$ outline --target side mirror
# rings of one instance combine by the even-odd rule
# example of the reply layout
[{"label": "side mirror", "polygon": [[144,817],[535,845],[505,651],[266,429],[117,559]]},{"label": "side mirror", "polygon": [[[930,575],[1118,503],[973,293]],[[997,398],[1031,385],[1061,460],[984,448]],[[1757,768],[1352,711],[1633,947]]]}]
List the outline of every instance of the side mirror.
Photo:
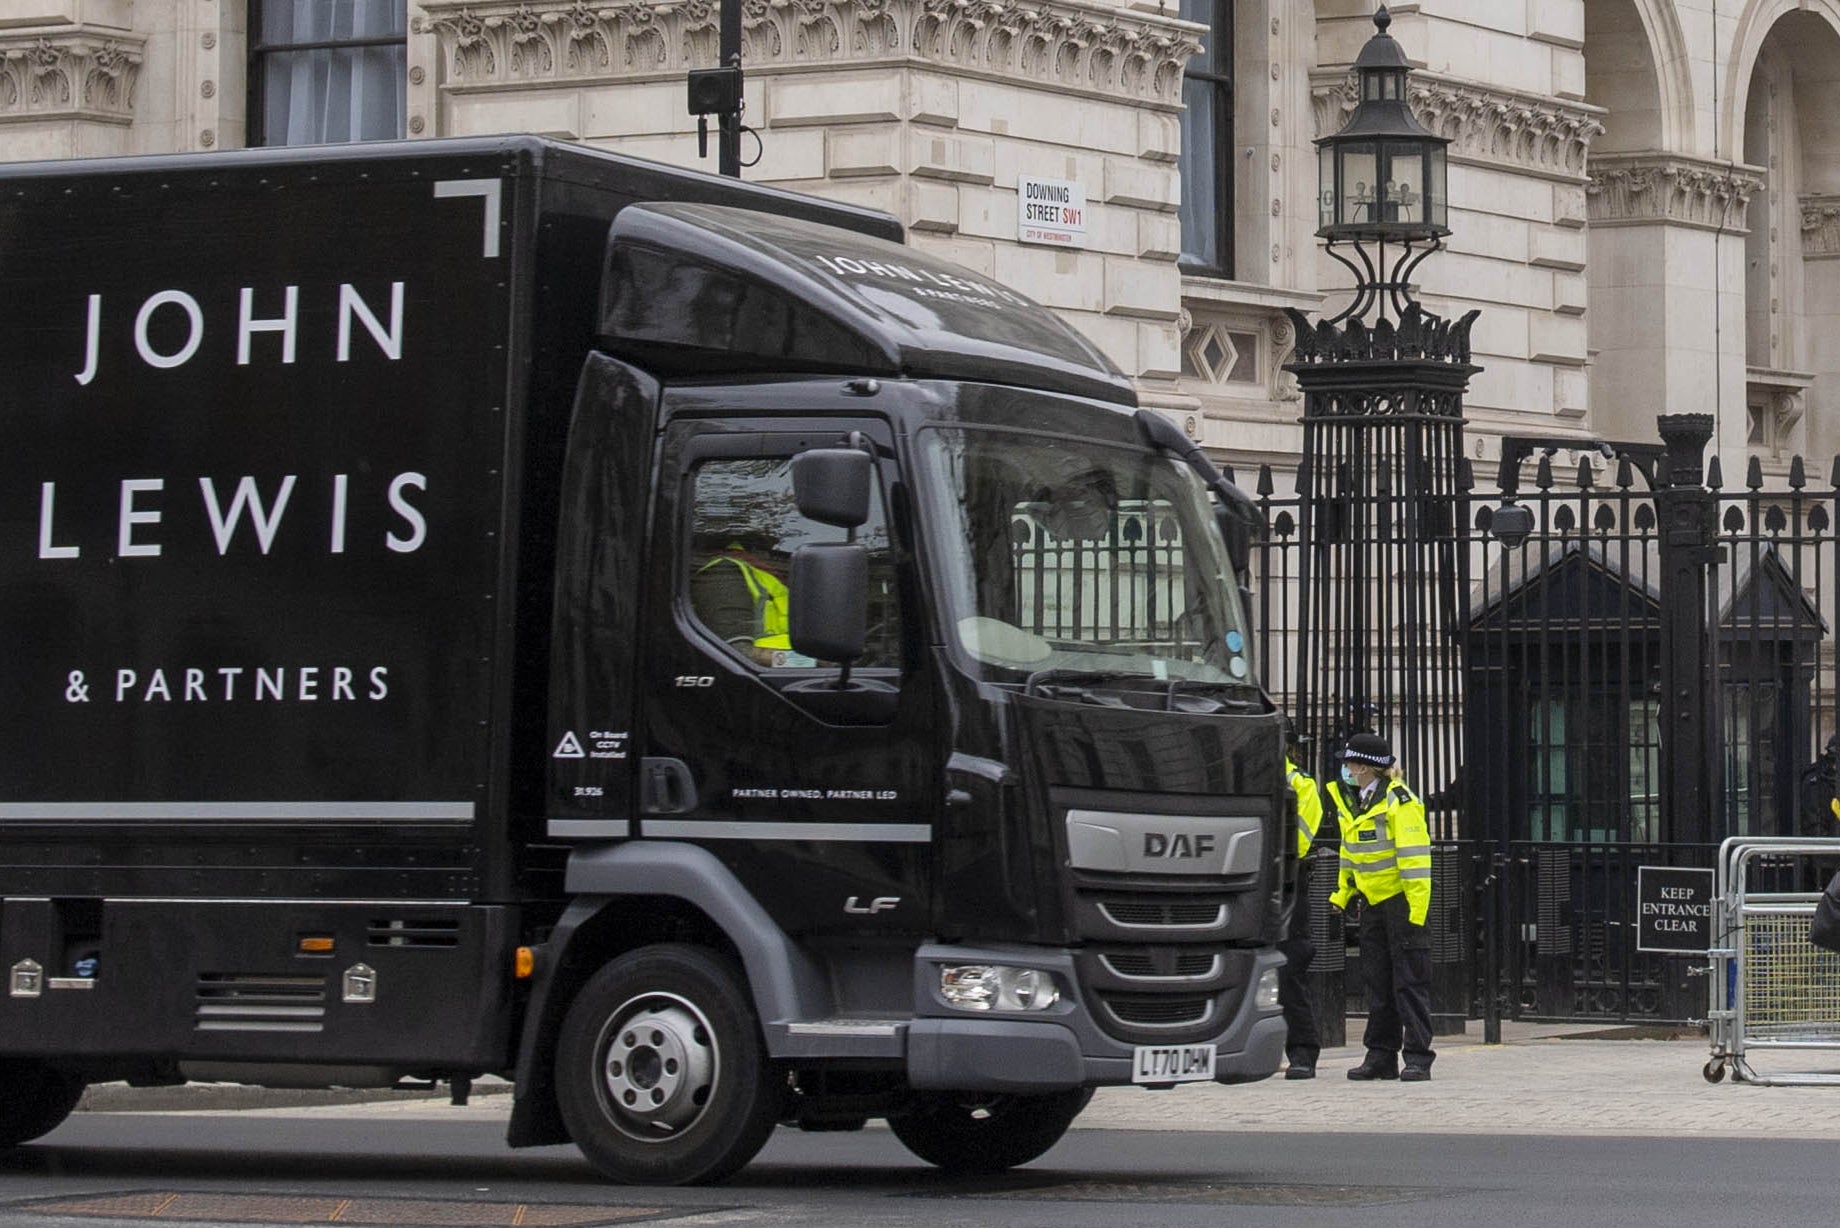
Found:
[{"label": "side mirror", "polygon": [[867,633],[868,549],[857,544],[827,543],[802,545],[793,553],[789,591],[789,637],[793,651],[819,660],[849,663],[864,654]]},{"label": "side mirror", "polygon": [[803,516],[818,523],[846,529],[856,529],[868,520],[873,459],[869,453],[855,448],[810,449],[793,457],[791,467],[796,506]]}]

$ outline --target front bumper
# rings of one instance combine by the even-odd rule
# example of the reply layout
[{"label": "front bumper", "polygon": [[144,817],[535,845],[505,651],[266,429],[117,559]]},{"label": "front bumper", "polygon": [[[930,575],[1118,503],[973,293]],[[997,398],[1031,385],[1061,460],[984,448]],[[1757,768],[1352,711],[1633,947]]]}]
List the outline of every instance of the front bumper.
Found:
[{"label": "front bumper", "polygon": [[[1052,1008],[1038,1014],[982,1015],[946,1008],[938,994],[938,968],[944,964],[990,963],[1036,967],[1052,971],[1067,985],[1076,984],[1072,953],[1038,948],[1002,949],[926,946],[916,956],[916,1016],[907,1028],[906,1058],[908,1081],[915,1088],[1032,1093],[1082,1086],[1130,1085],[1136,1047],[1106,1034],[1090,1016],[1077,993],[1067,994]],[[1277,1072],[1284,1058],[1285,1027],[1280,1013],[1257,1011],[1254,988],[1263,972],[1281,966],[1282,956],[1270,950],[1256,956],[1252,977],[1241,993],[1237,1011],[1211,1042],[1216,1052],[1216,1083],[1256,1082]]]}]

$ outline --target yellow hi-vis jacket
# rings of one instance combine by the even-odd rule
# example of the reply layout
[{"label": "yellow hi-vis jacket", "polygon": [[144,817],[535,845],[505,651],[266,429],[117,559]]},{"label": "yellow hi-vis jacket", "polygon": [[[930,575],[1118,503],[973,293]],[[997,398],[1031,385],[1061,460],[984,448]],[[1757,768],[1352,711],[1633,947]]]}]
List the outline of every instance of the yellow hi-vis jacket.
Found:
[{"label": "yellow hi-vis jacket", "polygon": [[1354,807],[1360,804],[1357,792],[1339,781],[1328,782],[1328,793],[1337,810],[1341,841],[1337,891],[1330,896],[1330,904],[1344,909],[1357,891],[1374,905],[1404,891],[1412,924],[1423,925],[1428,914],[1431,892],[1431,852],[1424,803],[1403,783],[1382,778],[1372,801],[1358,814]]},{"label": "yellow hi-vis jacket", "polygon": [[737,568],[746,586],[754,607],[755,631],[753,646],[764,649],[790,649],[788,626],[789,593],[786,585],[774,575],[747,560],[729,555],[718,555],[698,569],[699,573],[722,564],[730,564]]},{"label": "yellow hi-vis jacket", "polygon": [[1323,813],[1323,807],[1316,781],[1296,766],[1287,755],[1285,762],[1287,773],[1287,782],[1295,797],[1297,825],[1297,855],[1299,859],[1307,856],[1318,831]]}]

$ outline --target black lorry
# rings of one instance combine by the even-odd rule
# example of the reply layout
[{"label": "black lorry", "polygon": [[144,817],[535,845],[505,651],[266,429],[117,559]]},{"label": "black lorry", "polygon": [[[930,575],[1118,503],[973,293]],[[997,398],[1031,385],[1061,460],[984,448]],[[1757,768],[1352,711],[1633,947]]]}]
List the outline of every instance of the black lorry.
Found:
[{"label": "black lorry", "polygon": [[1275,999],[1287,825],[1278,715],[1257,681],[1239,579],[1248,549],[1234,489],[1098,350],[1052,313],[981,276],[910,250],[886,215],[534,138],[501,138],[0,166],[0,849],[0,1145],[42,1136],[95,1081],[378,1087],[499,1075],[516,1080],[512,1145],[573,1141],[610,1178],[646,1182],[713,1180],[745,1164],[777,1124],[847,1130],[879,1116],[926,1161],[969,1171],[1025,1163],[1053,1145],[1098,1086],[1263,1079],[1278,1067],[1284,1034]]}]

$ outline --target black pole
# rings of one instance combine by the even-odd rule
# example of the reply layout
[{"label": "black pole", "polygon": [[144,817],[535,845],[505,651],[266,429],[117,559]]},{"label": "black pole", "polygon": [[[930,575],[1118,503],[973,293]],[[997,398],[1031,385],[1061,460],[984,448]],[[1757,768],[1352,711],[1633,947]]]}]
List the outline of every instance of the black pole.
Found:
[{"label": "black pole", "polygon": [[1713,707],[1706,612],[1708,569],[1713,557],[1716,510],[1715,498],[1703,485],[1703,457],[1714,427],[1712,415],[1681,414],[1660,416],[1658,426],[1667,450],[1664,461],[1665,485],[1655,493],[1660,531],[1660,611],[1663,624],[1661,773],[1663,840],[1673,844],[1704,844],[1716,840],[1711,817],[1710,761],[1707,716]]},{"label": "black pole", "polygon": [[740,155],[741,113],[744,106],[743,91],[741,87],[742,33],[742,0],[720,0],[718,57],[721,65],[735,69],[737,86],[735,108],[719,115],[718,169],[720,174],[739,178],[741,171]]}]

